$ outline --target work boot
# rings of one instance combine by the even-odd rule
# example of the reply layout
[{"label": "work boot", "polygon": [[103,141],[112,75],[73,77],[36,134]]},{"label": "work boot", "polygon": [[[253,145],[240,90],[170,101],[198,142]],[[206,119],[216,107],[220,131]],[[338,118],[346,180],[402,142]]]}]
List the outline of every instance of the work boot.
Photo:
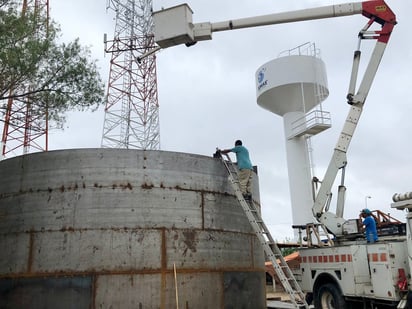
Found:
[{"label": "work boot", "polygon": [[247,201],[251,201],[252,199],[252,195],[248,193],[244,194],[243,195],[244,199]]}]

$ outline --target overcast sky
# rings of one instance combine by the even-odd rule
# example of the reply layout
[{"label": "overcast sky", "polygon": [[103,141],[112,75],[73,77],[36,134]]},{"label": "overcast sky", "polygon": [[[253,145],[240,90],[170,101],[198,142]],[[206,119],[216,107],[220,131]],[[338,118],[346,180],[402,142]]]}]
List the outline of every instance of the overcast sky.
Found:
[{"label": "overcast sky", "polygon": [[[259,107],[256,103],[255,72],[263,64],[277,57],[282,52],[307,42],[315,43],[326,66],[330,95],[323,105],[323,109],[332,113],[332,128],[312,138],[315,175],[321,180],[349,109],[346,98],[354,50],[358,43],[357,34],[367,21],[363,16],[353,16],[215,33],[212,41],[201,42],[191,47],[179,46],[163,50],[157,54],[157,65],[160,114],[161,150],[211,155],[217,146],[223,148],[232,147],[235,139],[242,139],[249,149],[253,163],[258,166],[263,218],[277,241],[293,237],[283,124],[282,118]],[[347,198],[344,218],[356,218],[366,202],[369,208],[383,210],[403,220],[404,214],[399,211],[390,209],[392,195],[412,190],[411,176],[412,170],[410,133],[412,108],[411,91],[412,43],[409,13],[412,9],[412,0],[387,0],[388,4],[396,14],[399,23],[394,30],[366,103],[361,119],[349,150],[346,174]],[[68,41],[78,37],[83,45],[89,46],[101,69],[102,77],[107,85],[110,55],[104,56],[103,34],[107,33],[109,38],[113,36],[114,26],[112,12],[106,13],[106,1],[90,0],[50,0],[51,17],[61,25],[64,40]],[[282,0],[263,1],[259,0],[188,0],[195,23],[207,21],[213,22],[340,3],[346,1]],[[104,116],[103,110],[93,113],[73,113],[69,115],[65,130],[50,132],[50,149],[100,147]],[[182,3],[178,1],[153,0],[154,11]],[[362,44],[363,62],[368,60],[368,52],[375,42],[369,41]]]}]

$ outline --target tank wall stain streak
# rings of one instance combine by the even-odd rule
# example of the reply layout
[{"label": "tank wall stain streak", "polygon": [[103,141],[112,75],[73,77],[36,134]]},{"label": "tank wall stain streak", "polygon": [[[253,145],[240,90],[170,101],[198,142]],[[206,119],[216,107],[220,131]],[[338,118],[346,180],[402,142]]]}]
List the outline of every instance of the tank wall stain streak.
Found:
[{"label": "tank wall stain streak", "polygon": [[[186,308],[265,308],[265,277],[263,252],[242,210],[234,196],[222,163],[218,160],[198,155],[158,151],[146,151],[107,149],[78,149],[32,154],[0,161],[0,307],[18,308],[17,304],[35,304],[40,307],[83,308],[171,308],[176,306],[175,297],[176,288],[179,292],[179,303]],[[255,178],[255,198],[259,201],[257,176]],[[176,287],[173,267],[177,268]]]}]

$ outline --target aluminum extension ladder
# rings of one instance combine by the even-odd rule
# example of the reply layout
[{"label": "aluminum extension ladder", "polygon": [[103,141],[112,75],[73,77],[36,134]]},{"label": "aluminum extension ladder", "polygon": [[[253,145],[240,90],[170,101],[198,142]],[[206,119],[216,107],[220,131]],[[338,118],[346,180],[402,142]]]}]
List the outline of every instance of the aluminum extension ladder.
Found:
[{"label": "aluminum extension ladder", "polygon": [[[228,154],[225,154],[227,160],[220,156],[228,172],[230,182],[234,190],[236,196],[246,215],[268,258],[271,262],[285,290],[289,294],[292,304],[297,308],[304,308],[308,309],[309,307],[305,299],[305,295],[301,289],[288,265],[284,259],[280,250],[262,219],[253,201],[247,202],[243,196],[239,186],[238,175],[238,170],[234,163],[231,160]],[[277,264],[279,260],[281,264]]]}]

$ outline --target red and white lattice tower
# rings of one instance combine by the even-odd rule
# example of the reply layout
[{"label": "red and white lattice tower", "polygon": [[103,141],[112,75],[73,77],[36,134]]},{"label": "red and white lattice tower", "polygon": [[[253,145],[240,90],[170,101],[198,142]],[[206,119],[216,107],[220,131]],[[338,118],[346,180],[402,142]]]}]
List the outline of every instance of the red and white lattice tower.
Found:
[{"label": "red and white lattice tower", "polygon": [[[5,115],[1,144],[1,153],[0,160],[11,154],[20,154],[17,152],[21,149],[24,154],[31,152],[44,151],[48,151],[48,112],[46,107],[41,111],[34,112],[34,108],[31,103],[30,97],[28,96],[23,99],[16,99],[10,98],[7,103]],[[37,27],[37,31],[32,35],[43,35],[47,34],[47,30],[49,17],[49,0],[23,0],[22,7],[22,12],[23,16],[27,11],[33,11],[39,16],[46,16],[45,20],[40,18]],[[10,95],[19,94],[10,89]],[[33,85],[25,85],[26,89],[30,89]]]},{"label": "red and white lattice tower", "polygon": [[159,121],[159,112],[156,69],[156,58],[154,54],[143,59],[139,64],[138,57],[155,47],[153,32],[152,0],[109,0],[107,7],[114,11],[116,20],[114,38],[110,41],[105,40],[105,51],[111,54],[110,69],[102,141],[102,147],[109,148],[117,148],[158,150],[160,146]]}]

